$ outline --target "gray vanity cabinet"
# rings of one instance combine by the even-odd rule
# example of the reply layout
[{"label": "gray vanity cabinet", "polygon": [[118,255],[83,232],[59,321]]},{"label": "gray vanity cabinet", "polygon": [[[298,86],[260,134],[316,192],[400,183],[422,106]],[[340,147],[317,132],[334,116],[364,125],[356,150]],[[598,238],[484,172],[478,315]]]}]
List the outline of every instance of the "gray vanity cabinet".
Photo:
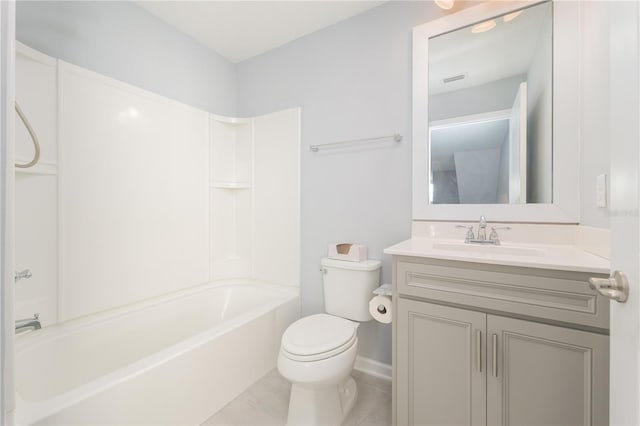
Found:
[{"label": "gray vanity cabinet", "polygon": [[[604,425],[608,423],[608,304],[588,288],[585,274],[447,261],[407,258],[394,256],[394,425]],[[533,315],[537,305],[545,315],[540,317]]]},{"label": "gray vanity cabinet", "polygon": [[495,425],[608,425],[608,336],[600,334],[499,316],[487,315],[488,378],[487,383],[487,424]]},{"label": "gray vanity cabinet", "polygon": [[[397,318],[396,335],[399,357],[394,360],[398,385],[394,394],[397,404],[397,425],[482,425],[486,423],[486,369],[483,365],[480,370],[474,361],[478,355],[477,332],[486,329],[486,314],[411,300],[399,299],[397,306]],[[485,351],[483,343],[480,349],[483,355]]]}]

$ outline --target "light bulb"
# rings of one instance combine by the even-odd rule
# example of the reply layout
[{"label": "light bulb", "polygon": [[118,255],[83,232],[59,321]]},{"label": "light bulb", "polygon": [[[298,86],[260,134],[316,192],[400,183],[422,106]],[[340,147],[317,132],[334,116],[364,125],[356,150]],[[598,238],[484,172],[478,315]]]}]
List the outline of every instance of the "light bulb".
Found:
[{"label": "light bulb", "polygon": [[508,14],[503,17],[503,21],[506,22],[508,22],[514,19],[519,16],[522,12],[522,10],[514,12]]},{"label": "light bulb", "polygon": [[434,1],[441,9],[448,10],[452,8],[455,0],[434,0]]}]

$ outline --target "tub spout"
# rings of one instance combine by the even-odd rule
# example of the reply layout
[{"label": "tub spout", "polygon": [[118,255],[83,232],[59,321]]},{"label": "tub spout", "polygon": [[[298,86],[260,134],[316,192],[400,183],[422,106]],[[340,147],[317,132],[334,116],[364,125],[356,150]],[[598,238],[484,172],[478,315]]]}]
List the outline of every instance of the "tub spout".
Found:
[{"label": "tub spout", "polygon": [[25,330],[36,330],[41,329],[41,324],[39,320],[39,315],[37,312],[32,318],[16,320],[15,323],[15,333],[19,333]]}]

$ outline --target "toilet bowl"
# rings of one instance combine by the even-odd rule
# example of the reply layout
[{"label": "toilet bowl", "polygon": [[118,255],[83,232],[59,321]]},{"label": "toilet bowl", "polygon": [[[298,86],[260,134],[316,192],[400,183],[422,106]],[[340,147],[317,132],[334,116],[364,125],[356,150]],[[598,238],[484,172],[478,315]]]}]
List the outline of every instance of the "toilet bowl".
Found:
[{"label": "toilet bowl", "polygon": [[289,426],[310,425],[341,425],[357,400],[357,388],[354,380],[351,376],[357,353],[357,330],[360,322],[372,320],[368,310],[368,302],[372,295],[372,291],[379,285],[379,271],[381,263],[377,261],[351,262],[328,259],[323,259],[321,263],[324,273],[325,313],[308,316],[300,319],[289,326],[283,335],[277,366],[281,375],[292,383],[287,422]]},{"label": "toilet bowl", "polygon": [[340,425],[355,403],[357,390],[351,374],[357,353],[357,331],[358,324],[342,318],[326,314],[318,314],[303,318],[290,326],[284,333],[278,359],[278,370],[292,385],[287,424],[292,425]]}]

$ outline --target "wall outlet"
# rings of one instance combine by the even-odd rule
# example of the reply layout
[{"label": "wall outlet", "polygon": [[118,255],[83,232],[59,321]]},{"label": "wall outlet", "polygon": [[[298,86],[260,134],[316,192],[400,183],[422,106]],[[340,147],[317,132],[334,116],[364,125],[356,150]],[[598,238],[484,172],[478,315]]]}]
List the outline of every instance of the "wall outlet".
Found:
[{"label": "wall outlet", "polygon": [[602,208],[607,207],[607,174],[601,174],[597,176],[596,189],[596,203],[597,207]]}]

